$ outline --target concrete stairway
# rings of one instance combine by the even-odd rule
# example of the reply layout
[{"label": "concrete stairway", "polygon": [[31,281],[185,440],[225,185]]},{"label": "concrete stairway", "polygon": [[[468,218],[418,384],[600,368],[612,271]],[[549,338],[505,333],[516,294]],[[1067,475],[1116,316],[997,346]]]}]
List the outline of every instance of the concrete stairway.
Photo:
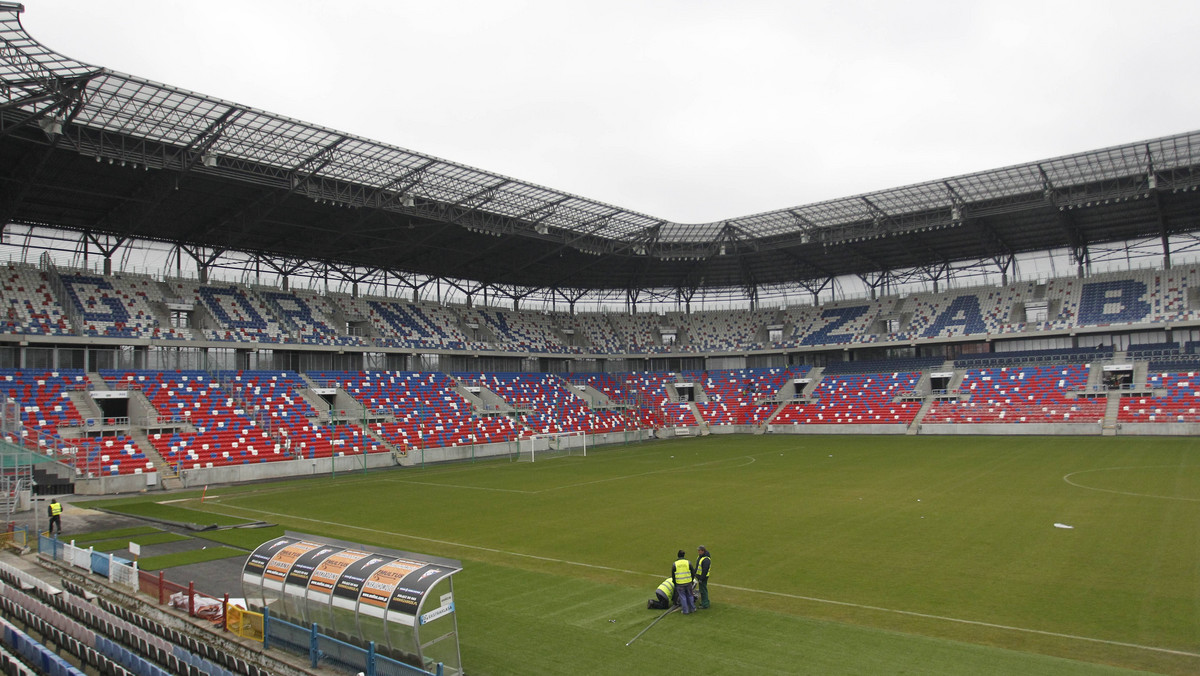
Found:
[{"label": "concrete stairway", "polygon": [[1121,403],[1121,398],[1118,392],[1110,392],[1107,401],[1105,416],[1102,425],[1102,436],[1116,436],[1117,424],[1118,415]]},{"label": "concrete stairway", "polygon": [[147,457],[153,463],[159,474],[161,488],[165,490],[171,490],[184,487],[182,481],[175,469],[160,454],[150,441],[145,432],[138,430],[131,430],[130,435],[136,445]]},{"label": "concrete stairway", "polygon": [[935,397],[931,394],[924,399],[921,407],[906,431],[906,435],[915,435],[919,433],[921,423],[923,419],[935,402]]}]

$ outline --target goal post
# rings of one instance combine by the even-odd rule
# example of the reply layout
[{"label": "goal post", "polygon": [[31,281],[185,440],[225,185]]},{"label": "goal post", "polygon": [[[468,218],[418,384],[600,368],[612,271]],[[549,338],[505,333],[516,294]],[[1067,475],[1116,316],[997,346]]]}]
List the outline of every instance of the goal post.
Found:
[{"label": "goal post", "polygon": [[536,434],[521,440],[519,450],[518,461],[529,462],[562,457],[575,456],[587,457],[587,433],[582,431]]}]

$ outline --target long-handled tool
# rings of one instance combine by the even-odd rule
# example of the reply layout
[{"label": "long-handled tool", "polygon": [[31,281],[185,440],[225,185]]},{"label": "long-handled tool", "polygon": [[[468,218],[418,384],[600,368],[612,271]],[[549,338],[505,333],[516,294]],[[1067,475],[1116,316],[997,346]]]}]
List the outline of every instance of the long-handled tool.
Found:
[{"label": "long-handled tool", "polygon": [[626,646],[630,645],[644,634],[659,621],[669,614],[680,609],[680,606],[672,606],[652,622],[628,642],[627,642]]}]

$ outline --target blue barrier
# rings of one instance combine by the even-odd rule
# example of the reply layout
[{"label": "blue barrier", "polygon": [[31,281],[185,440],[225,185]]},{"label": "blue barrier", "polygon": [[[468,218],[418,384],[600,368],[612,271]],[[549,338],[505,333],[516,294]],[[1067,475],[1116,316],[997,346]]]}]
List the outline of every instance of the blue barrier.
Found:
[{"label": "blue barrier", "polygon": [[309,657],[311,665],[315,668],[323,661],[361,672],[366,676],[442,676],[444,667],[440,662],[435,673],[374,653],[374,642],[370,643],[367,650],[320,633],[318,624],[314,624],[308,629],[264,613],[264,651],[269,644],[279,643],[278,647],[291,652]]}]

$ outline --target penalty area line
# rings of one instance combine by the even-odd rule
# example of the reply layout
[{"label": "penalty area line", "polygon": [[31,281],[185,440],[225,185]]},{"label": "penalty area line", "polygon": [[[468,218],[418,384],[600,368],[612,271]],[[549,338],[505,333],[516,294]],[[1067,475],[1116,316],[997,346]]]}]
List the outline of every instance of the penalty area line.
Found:
[{"label": "penalty area line", "polygon": [[1115,646],[1162,653],[1180,656],[1200,658],[1200,653],[1083,636],[986,622],[868,605],[772,591],[747,588],[730,585],[719,584],[713,586],[743,592],[781,597],[818,603],[921,618],[1015,632]]},{"label": "penalty area line", "polygon": [[[931,614],[807,596],[724,584],[713,584],[717,588],[830,605],[987,628],[1139,650],[1200,659],[1200,653],[1076,635]],[[389,533],[399,537],[508,556],[645,577],[660,577],[654,574],[600,565],[542,556],[401,533]],[[222,503],[221,506],[230,509],[368,532],[377,535],[380,531],[374,528],[356,526],[332,521],[272,512]],[[229,516],[239,515],[211,510]]]}]

